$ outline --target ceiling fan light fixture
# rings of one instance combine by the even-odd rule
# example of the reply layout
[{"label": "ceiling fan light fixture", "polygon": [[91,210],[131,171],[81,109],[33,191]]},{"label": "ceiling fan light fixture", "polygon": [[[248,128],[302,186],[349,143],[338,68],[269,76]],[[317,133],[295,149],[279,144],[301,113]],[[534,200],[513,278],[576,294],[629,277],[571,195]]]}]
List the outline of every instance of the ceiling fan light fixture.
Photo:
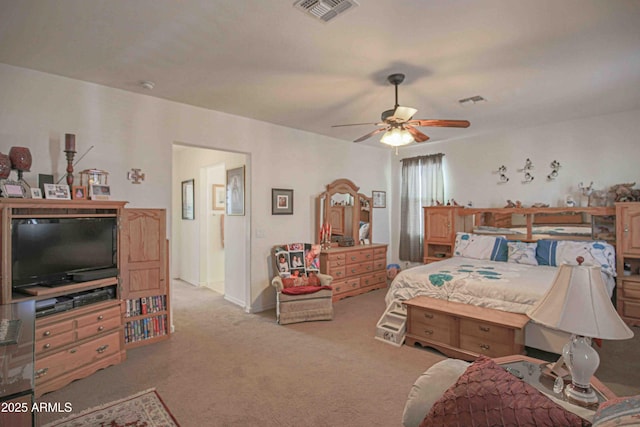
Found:
[{"label": "ceiling fan light fixture", "polygon": [[382,137],[380,141],[385,144],[395,147],[407,145],[415,141],[410,132],[405,129],[401,129],[396,127],[387,131]]}]

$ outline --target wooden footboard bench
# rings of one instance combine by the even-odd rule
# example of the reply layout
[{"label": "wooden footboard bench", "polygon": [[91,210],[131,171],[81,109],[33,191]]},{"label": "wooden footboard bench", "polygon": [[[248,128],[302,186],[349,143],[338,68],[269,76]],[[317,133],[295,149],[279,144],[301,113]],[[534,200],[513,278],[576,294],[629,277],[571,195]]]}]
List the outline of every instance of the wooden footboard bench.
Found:
[{"label": "wooden footboard bench", "polygon": [[530,319],[525,315],[497,310],[420,296],[403,303],[407,306],[407,331],[405,345],[419,345],[435,348],[447,356],[472,361],[481,354],[491,357],[496,357],[524,353],[524,328]]}]

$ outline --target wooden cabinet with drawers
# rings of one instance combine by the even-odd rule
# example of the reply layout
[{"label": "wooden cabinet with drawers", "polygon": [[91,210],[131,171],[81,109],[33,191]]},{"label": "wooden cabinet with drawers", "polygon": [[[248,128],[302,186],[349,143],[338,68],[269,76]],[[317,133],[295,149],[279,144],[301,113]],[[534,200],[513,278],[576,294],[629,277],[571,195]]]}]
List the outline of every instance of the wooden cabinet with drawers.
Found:
[{"label": "wooden cabinet with drawers", "polygon": [[460,231],[466,231],[471,229],[472,225],[472,217],[461,215],[461,211],[465,208],[456,206],[437,206],[433,207],[424,207],[424,238],[423,261],[425,264],[441,260],[452,256],[454,250],[456,233]]},{"label": "wooden cabinet with drawers", "polygon": [[370,245],[360,245],[349,247],[338,247],[325,250],[320,255],[321,272],[330,275],[334,278],[332,285],[334,292],[333,300],[335,301],[367,292],[371,290],[387,287],[386,276],[387,244],[372,244]]},{"label": "wooden cabinet with drawers", "polygon": [[482,354],[491,357],[497,357],[515,354],[522,354],[524,350],[524,328],[529,319],[526,315],[506,312],[480,307],[425,297],[416,297],[404,303],[408,307],[406,344],[411,345],[418,344],[434,348],[448,356],[468,360],[473,360]]},{"label": "wooden cabinet with drawers", "polygon": [[[124,209],[126,202],[118,201],[24,199],[0,199],[0,254],[0,304],[35,300],[43,302],[36,321],[35,364],[35,391],[38,396],[57,389],[77,379],[86,377],[96,371],[124,360],[126,356],[125,349],[170,338],[170,296],[168,280],[168,244],[166,238],[166,213],[164,209]],[[69,281],[54,287],[40,283],[14,290],[12,280],[12,268],[16,257],[12,252],[14,235],[12,225],[14,220],[27,221],[41,218],[67,219],[74,218],[115,218],[117,225],[112,233],[118,248],[113,255],[117,260],[117,272],[108,271],[114,276],[95,279],[77,280],[69,274]],[[90,293],[107,291],[109,299],[104,300],[101,296],[89,296],[83,300],[82,295]],[[66,305],[57,310],[58,298],[73,303],[70,307]],[[137,304],[143,309],[140,313],[125,310],[125,306],[132,309]],[[70,238],[68,244],[73,244],[74,240]]]},{"label": "wooden cabinet with drawers", "polygon": [[116,300],[108,300],[103,302],[36,319],[35,348],[36,355],[35,370],[36,394],[38,396],[61,387],[77,379],[83,378],[102,368],[119,363],[126,358],[121,338],[121,315],[120,302]]},{"label": "wooden cabinet with drawers", "polygon": [[640,203],[636,202],[616,203],[616,232],[617,280],[616,305],[618,313],[629,326],[640,326]]}]

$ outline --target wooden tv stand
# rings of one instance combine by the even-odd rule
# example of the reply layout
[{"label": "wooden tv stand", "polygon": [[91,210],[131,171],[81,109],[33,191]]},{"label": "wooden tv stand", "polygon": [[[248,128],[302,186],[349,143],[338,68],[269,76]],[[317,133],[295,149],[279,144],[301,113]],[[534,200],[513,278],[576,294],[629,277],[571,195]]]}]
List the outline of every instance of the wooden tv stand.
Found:
[{"label": "wooden tv stand", "polygon": [[[170,335],[170,304],[168,280],[168,243],[166,239],[166,213],[164,209],[124,209],[125,202],[113,201],[23,199],[0,199],[0,238],[1,242],[0,303],[4,304],[29,300],[39,301],[109,287],[115,288],[115,298],[95,302],[91,300],[86,306],[81,302],[69,310],[38,317],[35,321],[35,392],[36,396],[58,389],[74,380],[86,377],[98,370],[126,360],[126,349],[167,339]],[[55,287],[34,286],[16,293],[12,288],[12,241],[11,225],[14,218],[78,218],[117,217],[117,258],[118,276],[67,284]]]}]

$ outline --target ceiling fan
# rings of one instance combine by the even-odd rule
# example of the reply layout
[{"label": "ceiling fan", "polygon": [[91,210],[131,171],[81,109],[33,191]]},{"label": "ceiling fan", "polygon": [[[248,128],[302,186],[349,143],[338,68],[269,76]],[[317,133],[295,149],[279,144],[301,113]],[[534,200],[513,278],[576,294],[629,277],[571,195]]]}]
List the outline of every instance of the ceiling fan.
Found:
[{"label": "ceiling fan", "polygon": [[362,123],[339,125],[335,125],[331,127],[339,127],[365,125],[375,125],[381,127],[355,140],[356,143],[361,142],[379,133],[385,132],[380,142],[396,147],[414,142],[425,142],[430,138],[415,127],[425,126],[465,128],[470,127],[470,122],[465,120],[414,119],[412,119],[417,110],[413,108],[398,105],[398,85],[404,81],[406,75],[399,73],[388,75],[387,80],[395,86],[395,105],[393,109],[384,111],[381,115],[381,122],[373,123]]}]

